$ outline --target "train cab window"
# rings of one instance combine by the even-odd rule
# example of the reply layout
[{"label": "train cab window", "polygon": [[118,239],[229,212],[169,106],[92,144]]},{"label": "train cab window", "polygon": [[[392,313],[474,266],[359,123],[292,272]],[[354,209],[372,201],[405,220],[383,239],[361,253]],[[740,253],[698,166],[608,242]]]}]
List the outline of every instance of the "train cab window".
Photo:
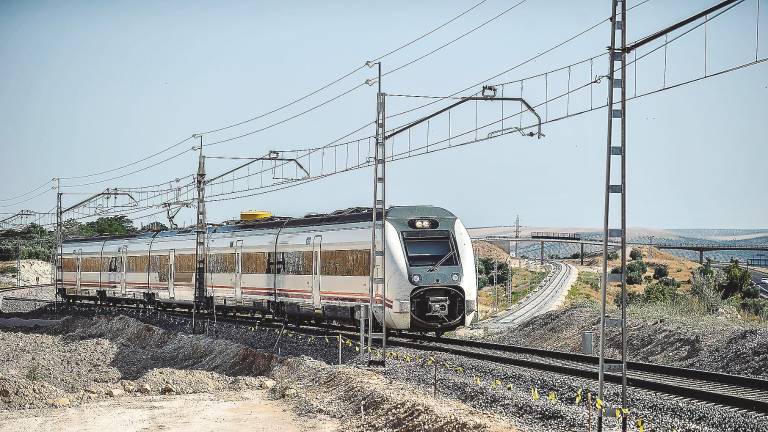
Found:
[{"label": "train cab window", "polygon": [[458,258],[456,250],[449,232],[447,231],[433,231],[429,232],[403,232],[403,238],[409,265],[413,267],[434,266],[439,263],[443,266],[453,266],[458,265]]}]

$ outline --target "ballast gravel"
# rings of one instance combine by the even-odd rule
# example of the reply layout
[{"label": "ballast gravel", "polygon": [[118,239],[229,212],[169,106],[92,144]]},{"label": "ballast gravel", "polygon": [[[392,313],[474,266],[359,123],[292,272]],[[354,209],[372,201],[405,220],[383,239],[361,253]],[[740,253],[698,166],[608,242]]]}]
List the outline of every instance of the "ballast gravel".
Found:
[{"label": "ballast gravel", "polygon": [[[496,421],[512,424],[522,431],[562,431],[585,430],[591,419],[593,431],[595,427],[594,411],[585,407],[589,392],[595,404],[596,382],[561,375],[461,358],[442,354],[431,359],[429,353],[396,347],[397,358],[391,358],[382,378],[398,385],[412,386],[423,395],[431,395],[434,389],[435,364],[437,364],[437,400],[461,404]],[[232,342],[265,353],[279,354],[278,367],[272,371],[278,382],[274,391],[277,397],[292,398],[298,411],[315,412],[320,405],[342,417],[359,413],[359,406],[351,413],[355,401],[342,398],[329,398],[319,405],[316,398],[304,398],[305,384],[311,380],[307,374],[301,375],[294,364],[294,373],[279,372],[280,365],[294,357],[306,356],[332,366],[338,362],[338,339],[331,335],[309,336],[300,334],[289,328],[285,331],[251,325],[237,325],[220,322],[216,324],[206,320],[209,338]],[[629,431],[637,430],[636,421],[643,420],[645,431],[768,431],[768,417],[641,390],[630,389]],[[137,313],[135,318],[162,328],[167,337],[204,337],[185,335],[191,331],[190,319],[151,311]],[[359,355],[355,341],[344,339],[341,350],[345,373],[358,369],[362,377],[370,373],[381,374],[381,370],[368,371],[358,363]],[[92,343],[102,329],[119,327],[121,318],[106,316],[91,321],[108,323],[89,330],[80,330],[81,342]],[[620,401],[619,388],[607,385],[605,405],[610,406]],[[340,367],[316,367],[315,379],[319,382],[336,373]],[[174,359],[164,353],[156,363],[159,375],[166,365],[178,369]],[[110,376],[108,371],[101,371],[108,383],[114,384],[133,376],[129,370],[126,376]],[[620,430],[619,422],[614,418],[605,418],[605,430]],[[84,351],[99,352],[107,347],[84,345]],[[50,391],[45,398],[52,401],[61,394]],[[129,386],[137,387],[143,384],[140,379],[130,380]],[[583,400],[577,405],[575,399],[580,388]],[[218,362],[210,359],[208,364],[215,368]],[[125,342],[131,344],[131,338],[123,338]],[[3,347],[9,342],[0,340]],[[9,332],[0,332],[2,338]]]}]

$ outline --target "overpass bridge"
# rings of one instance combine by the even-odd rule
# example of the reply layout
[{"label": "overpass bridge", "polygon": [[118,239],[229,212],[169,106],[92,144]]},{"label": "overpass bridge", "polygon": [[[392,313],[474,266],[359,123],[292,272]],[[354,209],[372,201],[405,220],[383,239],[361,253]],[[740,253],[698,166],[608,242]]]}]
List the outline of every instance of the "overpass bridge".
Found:
[{"label": "overpass bridge", "polygon": [[[534,235],[527,237],[492,235],[488,236],[472,237],[473,240],[480,240],[492,242],[511,242],[540,243],[540,261],[544,262],[544,243],[576,244],[580,245],[580,254],[581,264],[584,265],[584,245],[603,246],[603,239],[581,239],[578,234],[564,233],[533,233],[543,235]],[[652,246],[659,249],[674,250],[683,250],[699,252],[699,263],[704,264],[704,253],[710,251],[725,251],[729,250],[740,251],[768,251],[768,244],[723,244],[701,243],[657,243],[627,242],[628,245],[641,246]],[[616,248],[622,245],[618,242],[609,240],[606,246]]]}]

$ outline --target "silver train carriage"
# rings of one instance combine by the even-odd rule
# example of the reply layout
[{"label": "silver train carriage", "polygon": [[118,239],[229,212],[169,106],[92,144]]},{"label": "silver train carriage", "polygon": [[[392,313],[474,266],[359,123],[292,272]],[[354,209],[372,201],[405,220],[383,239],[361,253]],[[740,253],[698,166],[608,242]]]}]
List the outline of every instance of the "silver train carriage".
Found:
[{"label": "silver train carriage", "polygon": [[[258,313],[300,320],[355,321],[355,306],[369,302],[372,213],[368,210],[359,213],[325,215],[291,219],[276,219],[208,228],[206,284],[207,303],[221,312]],[[446,209],[429,206],[400,206],[387,209],[385,226],[386,256],[386,320],[389,329],[444,332],[469,324],[475,316],[477,308],[477,291],[473,251],[469,235],[460,220]],[[194,303],[195,267],[195,232],[188,229],[140,234],[128,237],[97,238],[66,241],[63,245],[60,295],[69,302],[90,301],[107,304],[150,304],[160,309],[191,308]],[[380,322],[382,310],[374,307]]]}]

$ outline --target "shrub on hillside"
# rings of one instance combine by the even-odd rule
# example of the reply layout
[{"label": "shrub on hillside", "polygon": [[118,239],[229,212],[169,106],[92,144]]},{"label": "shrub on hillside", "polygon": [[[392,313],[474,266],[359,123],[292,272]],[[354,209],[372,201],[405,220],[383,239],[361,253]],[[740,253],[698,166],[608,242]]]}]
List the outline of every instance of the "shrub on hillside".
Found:
[{"label": "shrub on hillside", "polygon": [[[725,276],[725,280],[719,287],[722,293],[722,298],[727,299],[740,293],[745,298],[745,294],[744,290],[750,287],[751,277],[749,271],[744,268],[742,268],[737,260],[731,260],[731,263],[723,269]],[[748,292],[747,295],[752,295],[752,292]]]},{"label": "shrub on hillside", "polygon": [[646,302],[668,302],[674,299],[678,295],[677,290],[680,284],[674,278],[664,278],[659,281],[648,285],[645,289],[643,295]]},{"label": "shrub on hillside", "polygon": [[760,318],[764,320],[768,320],[768,300],[755,298],[753,299],[748,299],[742,300],[740,305],[742,310],[748,313],[755,315]]},{"label": "shrub on hillside", "polygon": [[643,277],[641,273],[636,271],[630,271],[626,276],[626,281],[627,285],[634,285],[641,284],[643,280]]},{"label": "shrub on hillside", "polygon": [[630,259],[633,260],[642,260],[643,256],[641,251],[638,249],[632,249],[630,253]]},{"label": "shrub on hillside", "polygon": [[707,312],[712,313],[717,312],[720,308],[723,302],[719,287],[725,280],[725,275],[721,270],[705,265],[692,272],[691,277],[691,293],[704,307]]},{"label": "shrub on hillside", "polygon": [[665,265],[657,265],[654,269],[653,279],[657,279],[658,280],[662,278],[667,277],[669,274],[668,267]]},{"label": "shrub on hillside", "polygon": [[17,270],[16,266],[7,266],[3,267],[0,267],[0,274],[16,274]]},{"label": "shrub on hillside", "polygon": [[637,261],[631,261],[631,262],[627,264],[627,271],[631,273],[632,272],[637,272],[641,274],[641,275],[647,272],[647,264],[643,261],[639,260]]},{"label": "shrub on hillside", "polygon": [[610,251],[608,254],[608,258],[609,260],[613,260],[618,259],[619,255],[618,256],[618,252],[614,251]]}]

